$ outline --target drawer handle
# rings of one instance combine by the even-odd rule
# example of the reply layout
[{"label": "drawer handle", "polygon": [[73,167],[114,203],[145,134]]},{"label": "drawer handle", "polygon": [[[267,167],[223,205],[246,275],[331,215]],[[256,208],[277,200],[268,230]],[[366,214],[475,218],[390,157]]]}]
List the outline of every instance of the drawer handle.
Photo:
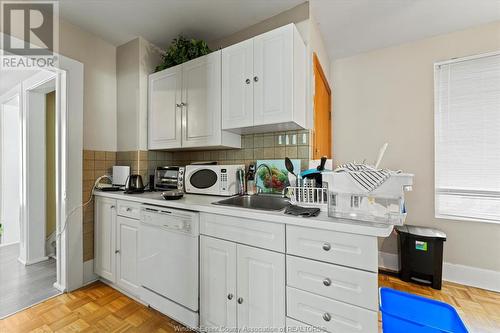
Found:
[{"label": "drawer handle", "polygon": [[331,245],[328,243],[324,243],[322,247],[324,249],[322,250],[329,251],[331,249]]},{"label": "drawer handle", "polygon": [[323,319],[328,322],[331,320],[331,315],[328,313],[324,313],[323,315]]},{"label": "drawer handle", "polygon": [[237,300],[238,304],[242,304],[243,302],[243,298],[241,297],[240,296]]},{"label": "drawer handle", "polygon": [[232,300],[233,298],[233,294],[231,293],[230,292],[227,296],[228,300]]},{"label": "drawer handle", "polygon": [[327,278],[326,277],[323,281],[323,284],[326,286],[330,286],[331,284],[331,279]]}]

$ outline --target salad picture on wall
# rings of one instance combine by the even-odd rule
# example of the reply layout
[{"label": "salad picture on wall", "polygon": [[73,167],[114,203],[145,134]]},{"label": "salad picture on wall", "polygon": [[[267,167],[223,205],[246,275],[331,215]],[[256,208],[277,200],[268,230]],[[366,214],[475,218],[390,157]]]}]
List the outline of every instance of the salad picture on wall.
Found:
[{"label": "salad picture on wall", "polygon": [[[271,174],[269,174],[268,169],[264,167],[260,168],[256,177],[256,181],[257,187],[262,188],[264,193],[280,193],[288,186],[290,186],[288,176],[288,171],[286,170],[285,163],[284,159],[280,160],[257,160],[257,167],[262,164],[266,164],[271,169]],[[299,159],[291,159],[292,163],[294,167],[295,173],[299,173],[301,164]]]}]

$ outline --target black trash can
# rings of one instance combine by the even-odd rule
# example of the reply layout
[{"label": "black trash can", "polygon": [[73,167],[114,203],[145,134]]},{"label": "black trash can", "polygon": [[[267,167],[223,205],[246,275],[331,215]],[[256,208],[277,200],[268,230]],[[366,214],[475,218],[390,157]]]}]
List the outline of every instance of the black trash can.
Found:
[{"label": "black trash can", "polygon": [[424,227],[406,225],[402,226],[397,226],[399,256],[400,278],[404,281],[413,281],[430,284],[432,288],[440,290],[442,285],[443,246],[444,241],[446,241],[446,234],[439,230]]}]

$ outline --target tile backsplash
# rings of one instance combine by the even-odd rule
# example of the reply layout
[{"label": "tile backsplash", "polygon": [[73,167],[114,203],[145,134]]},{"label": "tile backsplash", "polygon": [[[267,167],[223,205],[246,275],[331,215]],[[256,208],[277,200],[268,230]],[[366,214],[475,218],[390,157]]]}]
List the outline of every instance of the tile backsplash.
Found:
[{"label": "tile backsplash", "polygon": [[242,135],[242,149],[232,149],[193,151],[178,151],[172,152],[148,151],[148,160],[149,164],[148,168],[149,174],[153,174],[156,167],[166,165],[176,165],[183,166],[193,162],[208,161],[216,161],[220,164],[243,164],[247,165],[261,159],[283,159],[286,157],[293,159],[301,159],[302,163],[302,169],[307,168],[310,152],[310,132],[306,130],[299,131],[277,132],[271,133]]}]

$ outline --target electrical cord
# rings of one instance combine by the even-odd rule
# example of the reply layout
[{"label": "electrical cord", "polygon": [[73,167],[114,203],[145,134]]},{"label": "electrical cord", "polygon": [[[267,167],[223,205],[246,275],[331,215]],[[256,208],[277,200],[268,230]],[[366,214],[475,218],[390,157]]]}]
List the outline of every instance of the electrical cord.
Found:
[{"label": "electrical cord", "polygon": [[82,209],[91,203],[93,199],[94,195],[93,195],[95,190],[102,179],[108,179],[112,181],[111,177],[107,175],[103,175],[103,176],[98,177],[94,183],[94,184],[90,193],[89,200],[84,203],[73,208],[65,218],[62,230],[55,235],[58,239],[65,231],[67,227],[69,218],[79,209],[82,208]]}]

